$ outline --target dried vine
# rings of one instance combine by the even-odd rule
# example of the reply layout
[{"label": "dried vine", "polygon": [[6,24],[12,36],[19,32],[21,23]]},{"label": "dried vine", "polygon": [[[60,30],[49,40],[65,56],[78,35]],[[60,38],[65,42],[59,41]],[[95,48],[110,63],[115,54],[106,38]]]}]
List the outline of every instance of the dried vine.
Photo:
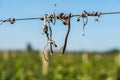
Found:
[{"label": "dried vine", "polygon": [[[54,25],[55,25],[56,21],[56,20],[60,20],[63,24],[67,26],[68,29],[67,30],[66,35],[64,41],[64,42],[61,53],[64,54],[66,49],[68,38],[71,27],[70,29],[71,25],[70,26],[71,21],[72,16],[73,17],[77,17],[77,21],[79,22],[82,17],[82,32],[83,32],[82,34],[84,37],[85,33],[85,26],[86,26],[88,22],[88,18],[89,16],[93,16],[100,17],[101,15],[114,14],[120,14],[120,12],[108,12],[104,13],[100,12],[89,12],[85,11],[81,14],[74,15],[70,13],[71,14],[66,14],[62,13],[58,14],[55,14],[56,5],[55,3],[55,8],[53,12],[53,14],[45,14],[45,15],[41,17],[31,18],[22,18],[18,19],[14,18],[9,18],[4,20],[0,20],[0,25],[1,25],[6,22],[8,22],[12,24],[16,23],[15,22],[15,21],[28,20],[38,20],[36,19],[44,21],[43,25],[42,28],[43,26],[43,31],[46,36],[47,40],[47,42],[43,49],[43,53],[42,53],[44,57],[45,60],[48,61],[45,55],[45,50],[49,43],[50,49],[50,55],[53,55],[54,47],[58,47],[57,46],[55,42],[52,38],[52,31],[51,24]],[[98,19],[95,19],[95,21],[98,21]]]}]

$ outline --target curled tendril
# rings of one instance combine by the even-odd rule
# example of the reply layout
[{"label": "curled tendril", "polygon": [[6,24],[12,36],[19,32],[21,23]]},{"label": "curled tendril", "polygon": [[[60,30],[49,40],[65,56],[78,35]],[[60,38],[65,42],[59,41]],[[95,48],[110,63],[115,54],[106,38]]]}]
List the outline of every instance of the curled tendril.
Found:
[{"label": "curled tendril", "polygon": [[57,46],[54,40],[49,39],[48,43],[49,41],[49,45],[50,44],[54,46],[54,47],[58,47]]},{"label": "curled tendril", "polygon": [[1,25],[6,22],[11,22],[9,23],[14,24],[15,20],[15,18],[9,18],[5,20],[2,20],[0,24]]},{"label": "curled tendril", "polygon": [[[50,24],[50,22],[48,20],[48,24],[50,32],[50,39],[47,41],[50,42],[48,41],[52,39],[52,30]],[[52,43],[51,45],[50,43],[50,55],[54,54],[53,53]]]},{"label": "curled tendril", "polygon": [[67,41],[70,30],[70,25],[71,13],[68,15],[68,19],[64,20],[66,21],[66,24],[68,27],[67,33],[65,37],[64,44],[62,48],[62,53],[63,55],[66,49]]},{"label": "curled tendril", "polygon": [[15,18],[10,18],[8,19],[11,24],[14,24],[15,20]]},{"label": "curled tendril", "polygon": [[[50,24],[51,17],[49,20],[49,17],[46,16],[48,15],[44,16],[44,26],[45,30],[44,28],[43,30],[46,35],[47,39],[47,43],[45,47],[44,46],[44,50],[48,45],[49,42],[50,46],[50,55],[54,54],[53,53],[53,46],[56,47],[58,46],[56,45],[54,40],[52,40],[52,30]],[[68,29],[64,40],[64,44],[62,48],[62,54],[64,54],[64,51],[65,53],[67,43],[68,37],[70,30],[70,25],[71,13],[68,15],[61,14],[59,17],[59,18],[63,23],[63,24],[68,26]],[[48,24],[48,26],[47,28],[46,21]],[[49,31],[48,33],[48,28],[49,26]],[[47,19],[46,20],[46,18],[47,18]],[[44,51],[43,50],[43,52],[44,52]]]},{"label": "curled tendril", "polygon": [[82,16],[80,16],[77,18],[77,22],[79,22],[80,21],[80,17]]},{"label": "curled tendril", "polygon": [[1,25],[8,20],[2,20],[2,22],[0,24]]},{"label": "curled tendril", "polygon": [[48,62],[48,60],[46,56],[45,55],[45,49],[48,45],[48,42],[43,49],[42,55],[43,54],[45,60]]},{"label": "curled tendril", "polygon": [[[82,19],[82,31],[83,33],[82,33],[83,36],[85,35],[85,26],[86,26],[86,24],[88,23],[88,18],[86,17],[86,18],[83,17]],[[85,20],[86,19],[86,20]]]},{"label": "curled tendril", "polygon": [[55,13],[57,4],[54,4],[53,16],[51,19],[53,21],[51,21],[54,26],[56,22],[56,20]]},{"label": "curled tendril", "polygon": [[96,17],[95,22],[99,22],[99,18],[98,20]]},{"label": "curled tendril", "polygon": [[45,55],[45,50],[48,45],[49,36],[48,31],[48,26],[46,24],[46,16],[45,14],[44,18],[43,31],[45,33],[47,38],[47,42],[44,48],[43,49],[43,54],[42,52],[43,55],[45,60],[48,61],[48,60]]},{"label": "curled tendril", "polygon": [[50,20],[53,25],[55,25],[56,21],[55,14],[54,12],[52,16],[54,16],[50,18],[52,19]]},{"label": "curled tendril", "polygon": [[57,45],[56,45],[54,40],[52,38],[52,29],[50,25],[50,21],[48,21],[49,29],[49,34],[50,34],[48,42],[50,45],[50,55],[54,54],[53,53],[53,47],[57,47]]},{"label": "curled tendril", "polygon": [[53,53],[53,47],[57,47],[57,45],[56,45],[54,40],[52,40],[52,29],[50,25],[51,19],[51,17],[49,17],[49,14],[45,14],[44,19],[44,21],[43,30],[46,35],[47,39],[47,42],[43,50],[43,54],[46,61],[47,61],[45,54],[44,55],[45,49],[48,45],[49,43],[50,47],[50,55],[54,54]]}]

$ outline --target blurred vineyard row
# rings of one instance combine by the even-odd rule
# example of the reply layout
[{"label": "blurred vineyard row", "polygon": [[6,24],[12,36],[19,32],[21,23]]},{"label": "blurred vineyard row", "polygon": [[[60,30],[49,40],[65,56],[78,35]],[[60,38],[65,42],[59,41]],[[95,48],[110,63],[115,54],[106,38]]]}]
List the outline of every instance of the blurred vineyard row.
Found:
[{"label": "blurred vineyard row", "polygon": [[[46,67],[46,70],[43,70],[42,64],[43,65],[41,54],[39,51],[1,51],[0,54],[0,80],[120,80],[120,51],[116,50],[111,50],[113,51],[101,52],[66,52],[65,55],[62,55],[58,52],[57,51],[54,55],[50,56],[49,57],[48,67]],[[42,73],[47,70],[47,73],[45,74]]]}]

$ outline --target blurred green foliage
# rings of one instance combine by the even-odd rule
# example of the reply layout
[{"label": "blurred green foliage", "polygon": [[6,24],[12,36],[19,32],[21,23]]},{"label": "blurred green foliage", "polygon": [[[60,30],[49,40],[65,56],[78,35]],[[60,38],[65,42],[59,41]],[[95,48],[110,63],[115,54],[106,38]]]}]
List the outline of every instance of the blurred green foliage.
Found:
[{"label": "blurred green foliage", "polygon": [[101,53],[93,52],[67,52],[63,55],[62,55],[58,52],[56,52],[53,56],[49,56],[49,70],[47,75],[42,75],[42,61],[40,53],[37,51],[1,51],[0,54],[0,80],[120,80],[120,53],[119,51],[115,51],[114,53],[113,49],[111,53],[111,51]]}]

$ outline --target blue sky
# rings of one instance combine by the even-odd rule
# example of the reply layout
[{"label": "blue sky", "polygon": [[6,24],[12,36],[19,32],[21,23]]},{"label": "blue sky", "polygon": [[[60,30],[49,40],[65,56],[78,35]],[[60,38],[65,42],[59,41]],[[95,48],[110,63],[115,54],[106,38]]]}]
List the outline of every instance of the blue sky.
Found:
[{"label": "blue sky", "polygon": [[[83,12],[83,10],[85,10],[89,12],[95,11],[102,12],[114,12],[120,11],[120,0],[77,0],[73,1],[63,0],[0,0],[0,20],[2,19],[11,18],[9,17],[18,18],[37,17],[43,16],[46,13],[52,13],[53,11],[54,6],[55,2],[57,4],[56,13],[57,14],[62,12],[66,13],[79,14]],[[115,14],[117,15],[103,15],[99,18],[99,22],[94,22],[95,17],[89,17],[89,20],[87,25],[85,29],[86,34],[83,38],[82,33],[82,26],[81,22],[76,22],[76,18],[72,18],[71,29],[70,35],[68,41],[67,50],[98,50],[102,51],[103,50],[107,50],[113,48],[120,48],[120,36],[119,38],[120,30],[120,14]],[[7,49],[5,50],[13,49],[11,50],[18,49],[25,49],[27,43],[31,43],[34,49],[42,49],[46,43],[46,39],[45,35],[42,35],[42,27],[43,21],[37,20],[33,20],[35,21],[20,21],[14,22],[16,23],[12,25],[8,23],[6,23],[0,26],[0,50]],[[66,33],[67,27],[63,25],[60,21],[57,21],[56,25],[54,26],[52,26],[53,32],[53,38],[56,42],[58,46],[58,49],[60,49],[63,44],[65,35]]]}]

